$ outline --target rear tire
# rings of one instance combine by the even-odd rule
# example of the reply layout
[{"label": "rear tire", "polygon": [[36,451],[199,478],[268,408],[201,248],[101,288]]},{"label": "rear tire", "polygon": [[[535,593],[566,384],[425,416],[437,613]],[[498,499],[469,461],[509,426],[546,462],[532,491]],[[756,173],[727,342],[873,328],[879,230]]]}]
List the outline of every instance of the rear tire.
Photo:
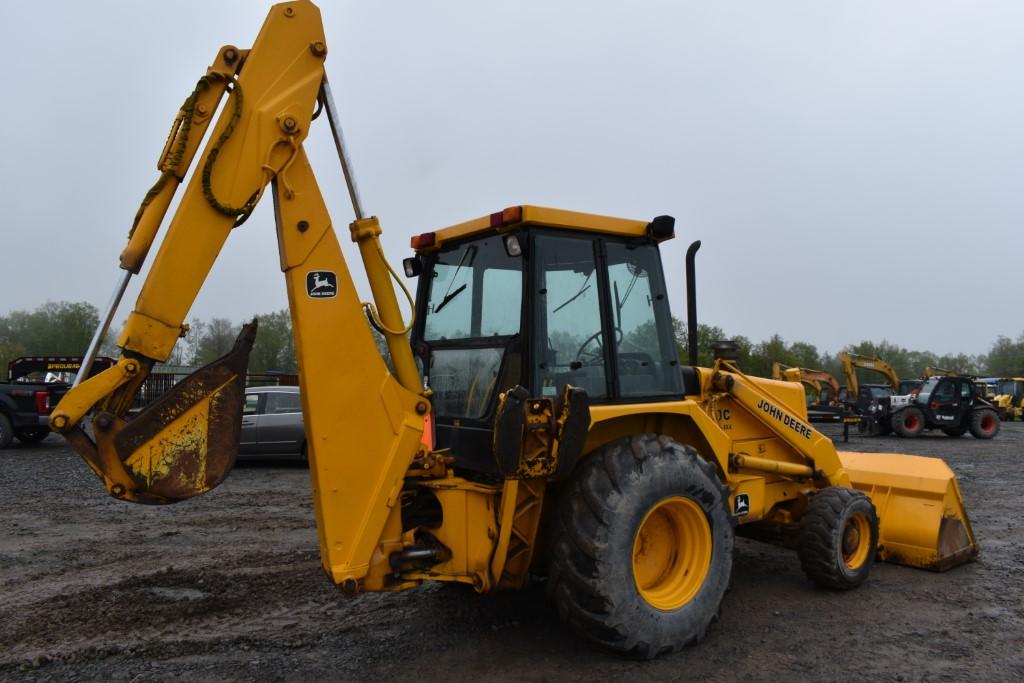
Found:
[{"label": "rear tire", "polygon": [[23,443],[30,444],[41,442],[43,440],[49,435],[50,430],[46,428],[27,428],[16,431],[15,434],[16,438]]},{"label": "rear tire", "polygon": [[719,612],[720,602],[730,580],[734,537],[732,522],[727,507],[727,490],[719,481],[714,468],[692,449],[664,436],[646,434],[618,440],[595,452],[581,464],[561,496],[550,541],[549,592],[562,619],[577,629],[585,638],[601,646],[635,658],[648,659],[702,639]]},{"label": "rear tire", "polygon": [[998,418],[998,414],[993,410],[988,408],[975,411],[971,414],[969,428],[973,437],[980,439],[990,439],[996,436],[1000,430],[1000,422]]},{"label": "rear tire", "polygon": [[842,487],[827,487],[810,497],[808,508],[801,521],[798,551],[801,566],[806,575],[819,586],[841,590],[849,590],[863,583],[868,577],[878,547],[878,520],[874,506],[866,495],[853,489]]},{"label": "rear tire", "polygon": [[5,414],[0,414],[0,449],[8,448],[14,436],[13,429],[9,418]]},{"label": "rear tire", "polygon": [[918,408],[913,406],[909,406],[900,410],[891,417],[891,428],[897,435],[907,438],[914,438],[920,435],[924,428],[925,424],[925,420],[923,412]]}]

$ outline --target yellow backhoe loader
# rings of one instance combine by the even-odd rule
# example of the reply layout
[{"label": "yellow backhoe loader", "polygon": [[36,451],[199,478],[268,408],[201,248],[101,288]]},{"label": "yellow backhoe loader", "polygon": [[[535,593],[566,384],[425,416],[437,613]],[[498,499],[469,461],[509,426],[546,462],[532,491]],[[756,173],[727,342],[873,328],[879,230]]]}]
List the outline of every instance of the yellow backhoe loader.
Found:
[{"label": "yellow backhoe loader", "polygon": [[995,395],[990,399],[1002,420],[1007,421],[1024,418],[1024,378],[1017,377],[999,379],[995,391]]},{"label": "yellow backhoe loader", "polygon": [[[237,449],[247,358],[257,323],[245,326],[233,351],[189,377],[135,417],[127,416],[133,397],[154,363],[168,358],[199,289],[233,229],[243,222],[269,185],[273,194],[280,258],[292,316],[322,565],[329,578],[348,592],[404,590],[429,580],[465,583],[482,592],[522,588],[532,576],[543,576],[561,615],[594,643],[636,657],[651,657],[704,637],[730,581],[734,534],[741,533],[793,546],[807,575],[821,586],[845,590],[863,583],[875,558],[940,571],[972,559],[978,551],[953,472],[941,460],[915,456],[843,453],[807,423],[802,387],[746,375],[736,365],[733,346],[718,343],[712,368],[678,362],[658,244],[674,236],[673,219],[632,220],[523,205],[414,237],[405,273],[418,279],[414,323],[405,324],[380,244],[380,222],[363,214],[323,65],[328,52],[318,9],[306,0],[274,5],[251,50],[225,46],[180,111],[159,163],[160,179],[143,201],[120,264],[124,271],[89,349],[94,354],[131,274],[138,272],[208,127],[211,133],[118,342],[123,352],[115,366],[73,387],[53,412],[51,426],[71,442],[116,499],[149,504],[173,503],[211,490],[231,471]],[[373,302],[361,303],[302,143],[320,111],[334,133],[356,218],[349,228],[372,291]],[[366,318],[385,336],[394,366],[391,372],[375,346]],[[694,242],[687,257],[691,332],[696,331],[693,277]],[[226,94],[223,113],[214,125],[210,117]]]}]

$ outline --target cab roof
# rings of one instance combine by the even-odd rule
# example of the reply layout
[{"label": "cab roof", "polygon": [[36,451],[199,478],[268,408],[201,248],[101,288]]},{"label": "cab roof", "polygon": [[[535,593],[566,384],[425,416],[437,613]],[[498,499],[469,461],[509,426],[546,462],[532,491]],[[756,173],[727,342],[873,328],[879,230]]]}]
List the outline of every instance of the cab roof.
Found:
[{"label": "cab roof", "polygon": [[[522,226],[545,227],[630,237],[642,237],[651,234],[652,221],[612,217],[560,209],[527,205],[519,205],[461,223],[412,237],[411,246],[419,253],[431,252],[441,249],[447,242],[460,241],[468,237],[494,232],[507,232]],[[670,239],[672,234],[660,233],[655,239]]]}]

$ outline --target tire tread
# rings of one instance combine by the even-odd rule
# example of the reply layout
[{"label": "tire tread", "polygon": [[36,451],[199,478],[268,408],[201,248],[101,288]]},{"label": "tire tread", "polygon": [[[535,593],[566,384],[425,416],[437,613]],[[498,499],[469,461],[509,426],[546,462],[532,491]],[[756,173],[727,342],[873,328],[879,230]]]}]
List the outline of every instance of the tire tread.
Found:
[{"label": "tire tread", "polygon": [[[610,530],[609,524],[627,501],[630,483],[639,478],[696,469],[706,485],[713,485],[715,504],[721,505],[730,524],[730,541],[732,517],[728,513],[728,489],[718,478],[715,467],[692,449],[664,436],[644,434],[621,439],[606,446],[583,463],[562,493],[551,552],[548,590],[561,618],[597,644],[635,658],[645,659],[676,650],[702,638],[719,613],[718,606],[682,642],[657,629],[637,629],[634,624],[623,624],[619,617],[622,597],[601,584]],[[691,483],[692,490],[681,491],[705,502],[709,491]],[[727,548],[730,569],[732,547]],[[728,571],[723,581],[728,585]]]}]

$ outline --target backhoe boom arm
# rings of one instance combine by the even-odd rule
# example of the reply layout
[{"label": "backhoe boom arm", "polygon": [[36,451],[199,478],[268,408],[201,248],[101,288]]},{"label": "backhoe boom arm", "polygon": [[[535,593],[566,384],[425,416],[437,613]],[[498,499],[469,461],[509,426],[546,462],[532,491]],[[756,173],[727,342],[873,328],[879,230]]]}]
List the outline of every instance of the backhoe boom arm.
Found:
[{"label": "backhoe boom arm", "polygon": [[[335,582],[356,586],[367,580],[379,586],[390,571],[384,547],[402,548],[399,497],[407,470],[418,452],[428,403],[403,330],[404,324],[379,242],[380,227],[376,217],[354,221],[349,232],[359,249],[374,296],[373,315],[385,329],[398,377],[392,376],[378,351],[303,145],[318,101],[331,107],[322,91],[326,45],[319,10],[307,0],[274,5],[251,50],[225,48],[179,114],[160,162],[161,178],[143,203],[120,261],[124,270],[138,273],[176,188],[196,152],[210,115],[225,92],[230,94],[163,239],[119,342],[124,354],[117,365],[69,391],[53,413],[52,428],[66,435],[115,497],[133,502],[169,503],[203,493],[217,485],[232,468],[237,447],[248,355],[257,328],[247,325],[233,353],[198,371],[130,421],[124,416],[153,363],[166,360],[183,331],[183,321],[232,230],[246,218],[269,185],[273,191],[281,267],[287,286],[306,422],[307,440],[323,565]],[[94,438],[81,429],[83,417],[92,411]]]}]

